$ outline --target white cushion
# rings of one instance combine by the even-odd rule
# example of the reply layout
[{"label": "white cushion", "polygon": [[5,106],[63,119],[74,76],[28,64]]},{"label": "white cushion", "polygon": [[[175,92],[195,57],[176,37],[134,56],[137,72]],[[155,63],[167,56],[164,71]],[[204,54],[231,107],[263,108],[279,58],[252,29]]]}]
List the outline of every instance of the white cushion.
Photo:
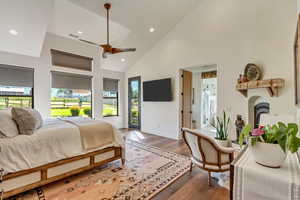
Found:
[{"label": "white cushion", "polygon": [[20,134],[25,135],[29,135],[33,134],[35,130],[39,129],[43,125],[43,121],[41,116],[39,112],[38,111],[34,109],[25,108],[21,108],[13,107],[11,113],[12,111],[12,117],[16,122],[17,123]]},{"label": "white cushion", "polygon": [[5,110],[0,110],[0,138],[9,137],[14,137],[18,135],[19,133],[17,125],[13,119],[12,118],[11,109],[3,109]]}]

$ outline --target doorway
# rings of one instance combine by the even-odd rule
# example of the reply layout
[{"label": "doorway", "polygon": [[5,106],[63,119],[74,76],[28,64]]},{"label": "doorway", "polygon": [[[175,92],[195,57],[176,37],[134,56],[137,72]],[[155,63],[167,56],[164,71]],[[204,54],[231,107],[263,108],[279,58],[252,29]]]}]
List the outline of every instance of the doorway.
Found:
[{"label": "doorway", "polygon": [[141,127],[141,78],[139,77],[128,78],[128,127],[130,128],[139,129],[140,131]]},{"label": "doorway", "polygon": [[199,108],[201,123],[200,128],[209,131],[214,131],[215,129],[214,127],[216,123],[217,107],[217,71],[213,70],[213,71],[202,72],[201,75],[201,89],[200,96],[201,94],[200,100],[201,108]]},{"label": "doorway", "polygon": [[211,135],[215,135],[215,130],[212,126],[216,123],[217,107],[217,69],[217,65],[206,65],[208,66],[203,66],[187,68],[181,71],[181,97],[181,127],[186,127],[194,129],[200,129],[204,132]]}]

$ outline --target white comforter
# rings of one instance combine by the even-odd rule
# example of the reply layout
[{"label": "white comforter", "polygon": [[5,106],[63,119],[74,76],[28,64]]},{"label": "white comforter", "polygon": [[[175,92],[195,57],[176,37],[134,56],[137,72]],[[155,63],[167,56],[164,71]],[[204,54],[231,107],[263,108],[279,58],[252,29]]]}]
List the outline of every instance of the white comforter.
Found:
[{"label": "white comforter", "polygon": [[[6,174],[22,170],[24,170],[36,167],[70,157],[86,153],[82,146],[80,134],[78,127],[69,123],[56,119],[46,119],[42,128],[38,129],[34,134],[29,136],[25,135],[21,135],[11,138],[0,139],[0,168],[4,169]],[[97,149],[89,150],[93,151],[111,146],[122,146],[122,140],[115,129],[114,133],[115,137],[115,142],[109,145],[103,146]]]}]

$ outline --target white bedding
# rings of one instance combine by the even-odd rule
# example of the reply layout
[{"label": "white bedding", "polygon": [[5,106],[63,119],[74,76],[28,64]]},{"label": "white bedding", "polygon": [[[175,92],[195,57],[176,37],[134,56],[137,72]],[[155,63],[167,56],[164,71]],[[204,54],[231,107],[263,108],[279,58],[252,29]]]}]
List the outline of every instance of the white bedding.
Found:
[{"label": "white bedding", "polygon": [[[24,170],[36,167],[70,157],[83,154],[88,152],[83,149],[81,141],[79,129],[74,125],[65,122],[58,119],[47,119],[44,123],[43,127],[39,129],[32,135],[20,135],[16,137],[0,139],[0,168],[4,169],[5,173],[10,173],[22,170]],[[113,143],[90,151],[106,148],[110,146],[122,146],[123,141],[115,129],[114,131],[115,142]]]}]

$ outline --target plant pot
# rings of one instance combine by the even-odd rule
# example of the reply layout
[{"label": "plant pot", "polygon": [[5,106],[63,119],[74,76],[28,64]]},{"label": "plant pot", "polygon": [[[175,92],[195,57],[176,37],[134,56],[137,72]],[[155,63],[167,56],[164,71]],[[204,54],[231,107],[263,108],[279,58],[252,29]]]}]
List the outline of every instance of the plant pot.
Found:
[{"label": "plant pot", "polygon": [[230,145],[230,144],[229,140],[223,140],[215,139],[215,140],[220,146],[225,147],[229,147]]},{"label": "plant pot", "polygon": [[254,159],[257,163],[267,167],[276,168],[280,168],[280,167],[284,162],[286,158],[287,154],[285,153],[284,152],[278,144],[272,144],[266,143],[258,142],[253,146],[249,145]]}]

